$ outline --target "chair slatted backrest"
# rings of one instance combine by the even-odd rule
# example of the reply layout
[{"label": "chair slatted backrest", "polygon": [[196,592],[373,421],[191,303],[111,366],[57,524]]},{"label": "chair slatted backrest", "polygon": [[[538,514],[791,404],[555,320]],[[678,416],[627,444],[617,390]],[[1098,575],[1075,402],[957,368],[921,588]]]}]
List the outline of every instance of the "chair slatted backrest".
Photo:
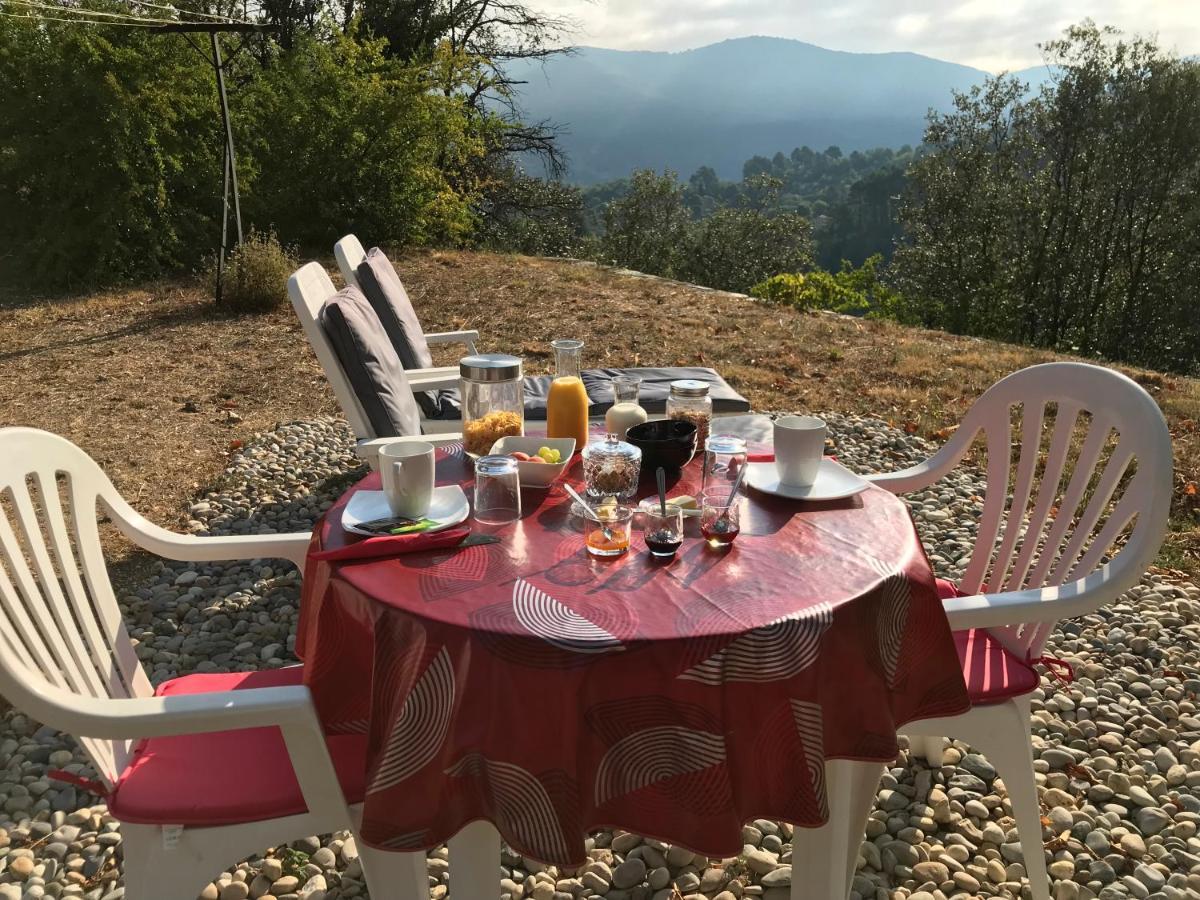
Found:
[{"label": "chair slatted backrest", "polygon": [[[1138,383],[1111,369],[1080,363],[1051,363],[1020,370],[997,383],[976,402],[943,452],[960,458],[980,433],[985,439],[987,484],[978,536],[960,587],[966,594],[1003,592],[1062,585],[1084,578],[1112,561],[1106,603],[1136,583],[1158,551],[1165,530],[1171,497],[1173,461],[1169,431],[1157,405]],[[1009,647],[1035,656],[1039,654],[1054,623],[997,629]]]},{"label": "chair slatted backrest", "polygon": [[318,262],[309,262],[293,273],[288,282],[288,293],[308,339],[347,419],[357,438],[363,440],[377,437],[363,408],[320,322],[320,313],[326,301],[337,292],[326,270]]},{"label": "chair slatted backrest", "polygon": [[[0,670],[5,694],[15,705],[36,706],[23,701],[45,683],[84,697],[110,699],[152,696],[153,692],[122,621],[102,553],[96,518],[109,497],[116,497],[115,488],[93,460],[67,439],[31,428],[0,428]],[[124,768],[132,749],[129,742],[84,738],[79,740],[91,757],[100,776],[110,785]]]},{"label": "chair slatted backrest", "polygon": [[357,272],[358,266],[366,259],[366,252],[362,244],[354,234],[348,234],[338,241],[334,247],[335,258],[345,283],[360,286],[358,281]]}]

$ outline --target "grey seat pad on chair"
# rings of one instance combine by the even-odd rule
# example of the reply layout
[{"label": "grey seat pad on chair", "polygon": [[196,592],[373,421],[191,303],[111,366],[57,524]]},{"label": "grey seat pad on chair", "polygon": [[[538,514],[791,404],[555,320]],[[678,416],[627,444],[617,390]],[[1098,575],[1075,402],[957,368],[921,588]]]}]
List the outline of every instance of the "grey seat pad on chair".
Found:
[{"label": "grey seat pad on chair", "polygon": [[611,379],[620,374],[636,375],[642,378],[640,404],[650,414],[661,414],[665,412],[670,382],[685,379],[701,380],[709,384],[709,394],[712,399],[714,413],[721,414],[750,412],[750,403],[728,384],[714,369],[705,367],[642,367],[638,368],[609,368],[584,370],[581,376],[591,403],[589,414],[593,416],[602,415],[613,403]]},{"label": "grey seat pad on chair", "polygon": [[[589,399],[589,416],[602,416],[613,403],[611,379],[620,374],[638,375],[643,379],[640,398],[641,405],[651,414],[664,414],[671,380],[694,379],[708,382],[715,412],[724,414],[750,412],[750,403],[739,394],[713,369],[702,367],[643,367],[625,369],[617,368],[584,370],[581,374]],[[525,376],[524,383],[525,419],[532,421],[546,420],[546,403],[553,375]],[[448,389],[440,392],[441,419],[456,419],[461,415],[458,389]]]}]

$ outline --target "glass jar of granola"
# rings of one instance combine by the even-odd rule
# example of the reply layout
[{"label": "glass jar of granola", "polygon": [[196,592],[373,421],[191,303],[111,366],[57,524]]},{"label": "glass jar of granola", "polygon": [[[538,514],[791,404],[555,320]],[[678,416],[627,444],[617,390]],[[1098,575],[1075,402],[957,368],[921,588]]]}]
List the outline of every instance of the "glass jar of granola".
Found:
[{"label": "glass jar of granola", "polygon": [[671,381],[669,395],[666,405],[666,418],[671,419],[680,419],[695,424],[697,431],[697,450],[701,452],[705,448],[711,425],[713,404],[709,392],[709,384],[705,381],[690,379]]},{"label": "glass jar of granola", "polygon": [[523,434],[523,418],[524,408],[522,362],[520,358],[503,354],[478,354],[460,359],[460,385],[464,447],[467,452],[478,456],[488,454],[493,444],[502,437]]}]

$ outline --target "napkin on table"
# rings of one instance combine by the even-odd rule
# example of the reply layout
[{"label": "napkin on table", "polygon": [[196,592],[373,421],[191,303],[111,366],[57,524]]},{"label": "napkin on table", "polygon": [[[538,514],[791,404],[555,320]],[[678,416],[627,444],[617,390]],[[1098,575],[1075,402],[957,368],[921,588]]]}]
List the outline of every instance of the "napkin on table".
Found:
[{"label": "napkin on table", "polygon": [[463,526],[439,532],[402,535],[386,535],[367,538],[339,548],[308,553],[310,559],[324,561],[346,561],[384,557],[408,553],[457,546],[471,534],[470,527]]}]

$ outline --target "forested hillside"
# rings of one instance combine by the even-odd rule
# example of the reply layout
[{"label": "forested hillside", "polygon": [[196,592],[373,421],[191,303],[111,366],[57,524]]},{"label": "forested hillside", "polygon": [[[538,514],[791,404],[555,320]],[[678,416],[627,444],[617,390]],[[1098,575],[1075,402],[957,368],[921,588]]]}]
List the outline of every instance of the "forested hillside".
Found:
[{"label": "forested hillside", "polygon": [[[509,71],[519,82],[519,100],[532,121],[549,120],[563,125],[561,144],[568,158],[568,179],[583,186],[625,176],[635,168],[671,169],[686,174],[708,165],[722,178],[737,179],[746,158],[806,145],[816,148],[839,146],[844,152],[919,143],[928,110],[949,111],[953,93],[985,82],[988,72],[912,53],[855,53],[832,50],[800,41],[768,37],[745,37],[680,52],[624,51],[585,47],[545,62],[514,61]],[[1016,73],[1036,90],[1050,75],[1044,65]]]}]

